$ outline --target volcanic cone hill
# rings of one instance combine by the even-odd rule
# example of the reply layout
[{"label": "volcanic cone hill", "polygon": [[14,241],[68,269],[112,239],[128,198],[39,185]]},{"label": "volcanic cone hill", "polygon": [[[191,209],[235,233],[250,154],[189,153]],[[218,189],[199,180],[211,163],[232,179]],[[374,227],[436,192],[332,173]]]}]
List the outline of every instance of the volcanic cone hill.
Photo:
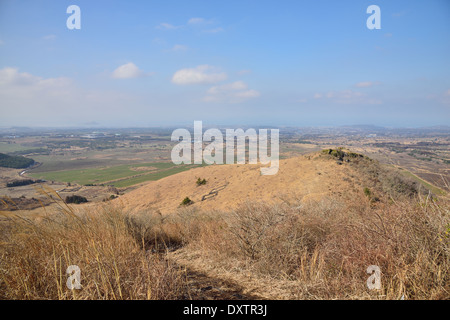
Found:
[{"label": "volcanic cone hill", "polygon": [[260,169],[261,165],[213,165],[194,169],[151,182],[123,196],[120,200],[128,211],[135,212],[141,212],[150,210],[166,214],[173,212],[182,205],[188,205],[197,209],[212,210],[226,210],[233,209],[246,200],[259,201],[270,203],[283,201],[292,202],[302,202],[321,199],[328,196],[338,197],[342,200],[365,197],[374,202],[386,197],[411,196],[417,193],[420,188],[418,184],[403,177],[393,168],[388,168],[362,155],[339,149],[326,149],[321,152],[293,158],[281,160],[279,170],[276,175],[268,176],[261,175]]}]

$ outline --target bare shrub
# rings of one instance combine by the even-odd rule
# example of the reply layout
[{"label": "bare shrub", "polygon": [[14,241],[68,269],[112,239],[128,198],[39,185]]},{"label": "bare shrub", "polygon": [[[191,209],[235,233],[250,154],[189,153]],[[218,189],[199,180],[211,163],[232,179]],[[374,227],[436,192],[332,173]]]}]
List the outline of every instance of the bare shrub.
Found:
[{"label": "bare shrub", "polygon": [[[345,205],[334,199],[299,206],[269,205],[262,203],[246,203],[230,215],[226,231],[234,241],[234,248],[221,248],[231,257],[243,259],[257,272],[278,279],[287,279],[299,281],[300,285],[298,293],[299,298],[315,298],[362,299],[369,298],[398,299],[403,296],[412,299],[450,299],[449,285],[450,269],[449,233],[450,223],[448,200],[435,201],[430,198],[386,204],[373,208],[366,203]],[[366,270],[369,265],[378,265],[382,271],[382,289],[374,291],[367,290],[366,282],[368,276]]]}]

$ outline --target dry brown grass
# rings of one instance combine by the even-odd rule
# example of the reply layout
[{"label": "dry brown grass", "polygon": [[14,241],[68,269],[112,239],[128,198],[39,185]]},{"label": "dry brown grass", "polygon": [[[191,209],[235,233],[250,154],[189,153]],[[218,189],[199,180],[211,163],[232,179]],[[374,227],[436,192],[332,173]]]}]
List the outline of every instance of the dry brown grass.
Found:
[{"label": "dry brown grass", "polygon": [[[143,250],[133,237],[136,232],[128,220],[128,216],[116,207],[106,205],[96,210],[76,215],[69,206],[56,215],[50,215],[39,222],[16,218],[3,225],[0,252],[0,299],[173,299],[188,298],[188,293],[183,273],[162,255]],[[81,270],[81,290],[69,290],[66,285],[67,278],[66,270],[69,265],[77,265]]]},{"label": "dry brown grass", "polygon": [[[206,257],[213,259],[216,264],[243,274],[250,272],[266,279],[270,278],[274,282],[288,280],[297,285],[293,296],[300,299],[399,299],[403,297],[409,299],[450,299],[450,259],[449,236],[450,220],[448,202],[437,202],[429,199],[407,201],[374,207],[364,199],[357,205],[358,199],[351,206],[340,203],[337,199],[299,206],[277,205],[249,202],[229,214],[216,215],[215,220],[208,216],[201,224],[201,232],[191,239],[187,247],[202,253]],[[369,265],[378,265],[382,272],[382,289],[370,291],[365,283],[369,276],[365,271]]]},{"label": "dry brown grass", "polygon": [[[190,288],[179,262],[168,253],[179,251],[198,262],[199,270],[208,264],[209,276],[217,278],[214,269],[227,270],[231,280],[265,291],[265,297],[279,297],[268,284],[291,283],[288,296],[300,299],[401,299],[450,299],[450,293],[450,208],[448,200],[419,196],[413,199],[379,201],[374,205],[366,196],[349,201],[337,198],[325,198],[320,201],[279,203],[247,202],[236,209],[228,212],[199,211],[194,207],[181,208],[175,213],[164,216],[157,213],[126,214],[117,206],[107,204],[98,209],[76,214],[70,210],[62,210],[60,214],[47,217],[40,222],[18,219],[6,224],[1,233],[0,278],[0,298],[7,299],[189,299]],[[66,289],[66,267],[77,264],[81,270],[82,291]],[[369,276],[366,272],[369,265],[380,266],[382,289],[368,290],[366,283]],[[249,272],[254,277],[252,282],[242,281]]]}]

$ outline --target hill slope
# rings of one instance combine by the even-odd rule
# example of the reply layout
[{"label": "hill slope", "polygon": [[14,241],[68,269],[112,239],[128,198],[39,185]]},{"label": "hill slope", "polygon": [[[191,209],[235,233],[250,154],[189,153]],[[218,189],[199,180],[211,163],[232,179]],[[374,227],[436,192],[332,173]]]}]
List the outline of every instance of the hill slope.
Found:
[{"label": "hill slope", "polygon": [[[333,195],[346,198],[359,197],[364,197],[364,187],[373,187],[374,182],[368,178],[378,180],[360,170],[368,165],[364,162],[371,162],[363,157],[350,158],[340,161],[335,156],[321,153],[303,156],[280,161],[280,168],[278,174],[271,176],[261,176],[260,171],[260,165],[217,165],[199,168],[184,172],[156,181],[151,182],[123,196],[121,200],[126,208],[134,212],[153,210],[166,214],[175,211],[185,197],[189,197],[193,202],[192,207],[208,210],[212,209],[227,210],[235,207],[247,199],[258,201],[262,200],[268,203],[279,201],[286,201],[299,200],[303,202],[311,199],[318,200],[325,196]],[[199,178],[208,180],[206,184],[198,186],[195,181]]]}]

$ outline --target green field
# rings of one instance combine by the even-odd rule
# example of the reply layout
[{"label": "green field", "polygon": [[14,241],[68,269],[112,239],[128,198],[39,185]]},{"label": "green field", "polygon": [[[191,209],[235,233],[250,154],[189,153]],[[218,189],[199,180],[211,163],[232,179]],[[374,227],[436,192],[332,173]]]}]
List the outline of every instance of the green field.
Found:
[{"label": "green field", "polygon": [[0,142],[0,153],[11,153],[21,151],[30,150],[30,153],[32,150],[39,149],[36,147],[24,146],[24,145],[13,143],[9,144],[6,142]]},{"label": "green field", "polygon": [[444,195],[447,193],[446,192],[439,188],[425,181],[416,175],[405,169],[401,168],[402,175],[403,174],[415,180],[423,185],[427,188],[434,193],[438,195]]},{"label": "green field", "polygon": [[167,170],[157,172],[137,177],[119,181],[112,184],[116,187],[126,187],[145,182],[158,180],[171,175],[191,169],[199,166],[191,165],[188,166],[184,165],[178,165],[180,166],[175,166]]},{"label": "green field", "polygon": [[[153,181],[184,171],[197,167],[199,165],[176,165],[172,163],[165,162],[161,163],[147,163],[128,165],[122,165],[109,167],[59,171],[32,173],[28,175],[38,179],[44,179],[48,181],[54,181],[76,183],[81,185],[92,184],[104,184],[113,185],[117,187],[126,187],[148,181]],[[144,168],[151,167],[152,171],[136,170],[136,168]]]}]

